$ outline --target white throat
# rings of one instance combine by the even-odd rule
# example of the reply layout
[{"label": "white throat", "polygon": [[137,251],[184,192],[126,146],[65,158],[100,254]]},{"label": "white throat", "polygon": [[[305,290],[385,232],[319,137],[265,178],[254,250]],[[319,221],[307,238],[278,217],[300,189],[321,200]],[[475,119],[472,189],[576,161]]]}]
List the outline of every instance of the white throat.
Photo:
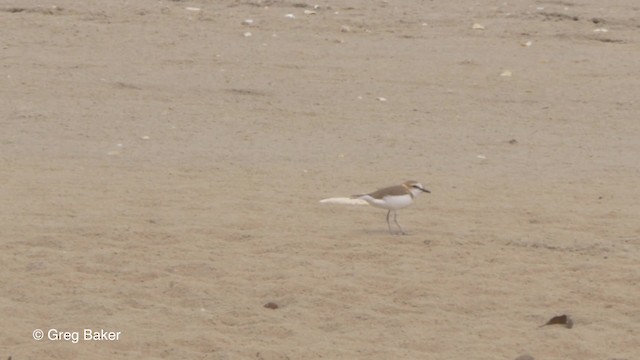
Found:
[{"label": "white throat", "polygon": [[412,194],[414,198],[418,196],[419,194],[423,193],[423,191],[419,189],[411,187],[409,190]]}]

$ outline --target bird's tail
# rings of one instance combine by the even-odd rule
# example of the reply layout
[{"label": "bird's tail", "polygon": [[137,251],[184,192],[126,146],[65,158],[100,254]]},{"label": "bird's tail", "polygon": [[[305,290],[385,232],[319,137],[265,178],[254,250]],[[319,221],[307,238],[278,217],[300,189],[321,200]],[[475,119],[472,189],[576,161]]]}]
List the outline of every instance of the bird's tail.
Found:
[{"label": "bird's tail", "polygon": [[355,195],[349,198],[343,197],[341,197],[329,198],[321,200],[320,199],[320,203],[336,204],[359,205],[369,205],[366,201],[359,198],[358,197],[363,195]]}]

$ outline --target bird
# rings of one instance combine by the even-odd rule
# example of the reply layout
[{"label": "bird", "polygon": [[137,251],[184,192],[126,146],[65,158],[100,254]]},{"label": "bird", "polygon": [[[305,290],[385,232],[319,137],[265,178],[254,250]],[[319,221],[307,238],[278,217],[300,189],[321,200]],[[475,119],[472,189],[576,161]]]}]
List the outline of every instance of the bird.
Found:
[{"label": "bird", "polygon": [[393,219],[399,230],[399,234],[406,235],[397,220],[397,210],[404,208],[412,204],[417,196],[422,193],[431,193],[431,191],[424,188],[422,184],[416,181],[407,181],[400,185],[389,186],[367,194],[352,195],[351,199],[358,199],[366,201],[369,205],[388,210],[386,218],[390,234],[394,234],[391,228],[390,216],[393,211]]}]

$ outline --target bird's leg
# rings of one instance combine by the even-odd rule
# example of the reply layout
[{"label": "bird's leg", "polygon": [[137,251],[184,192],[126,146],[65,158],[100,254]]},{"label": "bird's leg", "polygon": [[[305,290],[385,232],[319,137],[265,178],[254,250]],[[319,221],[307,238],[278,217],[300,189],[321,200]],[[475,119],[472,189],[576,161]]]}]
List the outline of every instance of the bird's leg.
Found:
[{"label": "bird's leg", "polygon": [[397,225],[401,235],[405,235],[405,233],[402,229],[400,225],[397,221],[397,211],[394,211],[394,221],[396,225]]},{"label": "bird's leg", "polygon": [[389,231],[392,235],[393,233],[391,229],[390,221],[389,216],[390,216],[391,210],[388,210],[387,217],[386,215],[386,219],[388,226]]}]

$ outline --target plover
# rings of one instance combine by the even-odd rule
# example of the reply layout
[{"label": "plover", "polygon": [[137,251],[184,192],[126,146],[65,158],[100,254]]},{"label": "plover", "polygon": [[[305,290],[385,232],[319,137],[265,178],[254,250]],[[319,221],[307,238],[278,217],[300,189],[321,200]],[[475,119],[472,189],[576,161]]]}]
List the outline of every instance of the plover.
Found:
[{"label": "plover", "polygon": [[386,218],[390,234],[393,234],[390,223],[390,215],[393,211],[393,219],[401,234],[405,234],[401,227],[397,221],[397,210],[408,206],[412,204],[416,196],[423,192],[430,193],[430,191],[424,188],[419,182],[413,181],[407,181],[400,185],[387,187],[368,194],[354,195],[351,197],[355,199],[360,199],[365,201],[372,206],[388,210]]}]

